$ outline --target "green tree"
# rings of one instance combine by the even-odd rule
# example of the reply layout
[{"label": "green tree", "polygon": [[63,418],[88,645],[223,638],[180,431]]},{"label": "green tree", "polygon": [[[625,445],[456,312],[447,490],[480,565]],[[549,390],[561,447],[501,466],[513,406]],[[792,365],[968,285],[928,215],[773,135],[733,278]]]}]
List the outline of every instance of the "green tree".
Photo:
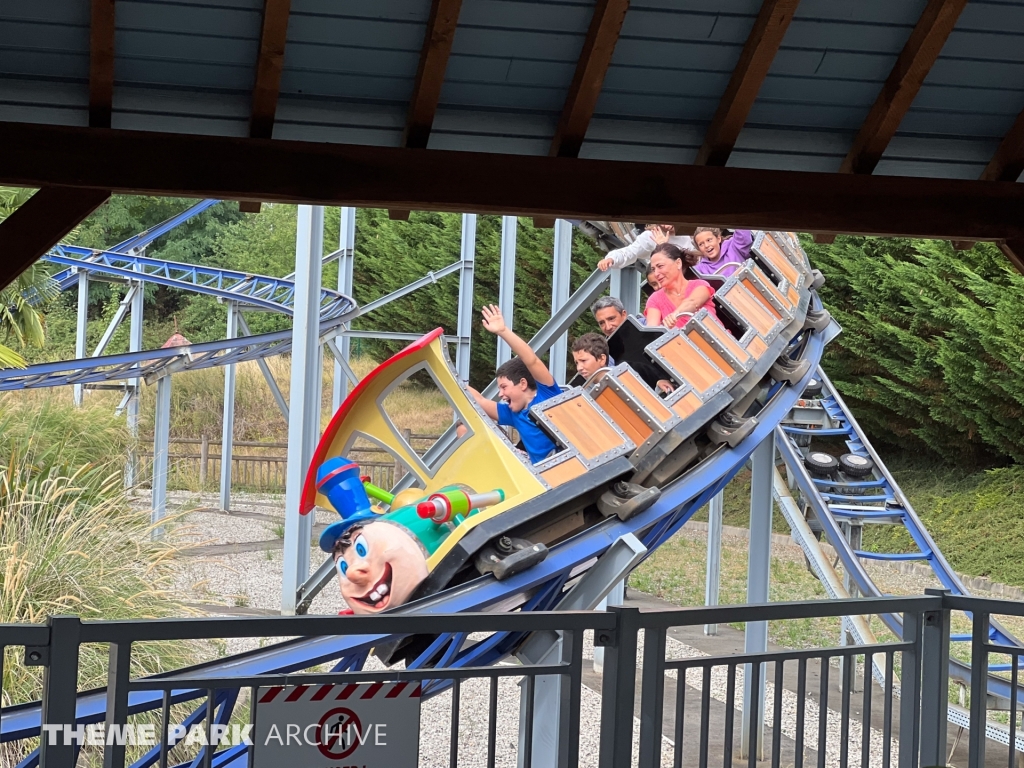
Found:
[{"label": "green tree", "polygon": [[1024,322],[1017,304],[1024,287],[1024,277],[1015,272],[995,246],[982,243],[965,252],[956,252],[948,242],[842,237],[829,247],[805,243],[812,261],[828,278],[821,297],[845,331],[827,350],[824,364],[874,441],[913,450],[925,449],[951,461],[973,464],[1024,460]]}]

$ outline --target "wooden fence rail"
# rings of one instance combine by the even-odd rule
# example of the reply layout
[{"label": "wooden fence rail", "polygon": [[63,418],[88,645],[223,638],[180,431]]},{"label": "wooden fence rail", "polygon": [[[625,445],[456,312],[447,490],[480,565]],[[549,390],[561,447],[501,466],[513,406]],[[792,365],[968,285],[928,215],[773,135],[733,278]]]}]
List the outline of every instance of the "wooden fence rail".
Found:
[{"label": "wooden fence rail", "polygon": [[[220,441],[212,441],[205,435],[200,438],[170,438],[170,445],[168,486],[172,488],[191,490],[207,490],[219,483],[222,457]],[[232,451],[232,487],[267,492],[284,492],[287,469],[287,455],[271,453],[264,454],[251,451],[241,454]],[[349,457],[358,462],[365,475],[369,475],[373,483],[384,488],[391,488],[405,473],[405,467],[384,449],[358,449],[350,452]],[[287,450],[287,443],[250,441],[233,441],[233,447],[271,451]],[[416,442],[435,442],[439,435],[420,435],[403,429],[403,436],[412,446]],[[149,478],[152,473],[152,452],[139,453],[142,478]],[[175,452],[175,446],[199,446],[199,451]],[[152,439],[141,438],[143,444],[152,444]]]}]

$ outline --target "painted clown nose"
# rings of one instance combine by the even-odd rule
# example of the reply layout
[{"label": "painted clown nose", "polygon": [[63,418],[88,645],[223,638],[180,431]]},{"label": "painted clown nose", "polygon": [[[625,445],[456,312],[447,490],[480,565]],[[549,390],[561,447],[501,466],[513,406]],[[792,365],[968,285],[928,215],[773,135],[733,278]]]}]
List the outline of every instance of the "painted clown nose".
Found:
[{"label": "painted clown nose", "polygon": [[369,499],[361,479],[358,464],[344,457],[337,457],[326,461],[318,470],[317,489],[330,500],[332,505],[342,518],[356,520],[373,515]]},{"label": "painted clown nose", "polygon": [[425,501],[417,504],[417,513],[421,518],[430,519],[439,524],[446,523],[457,517],[464,517],[471,511],[494,505],[503,501],[505,497],[504,492],[500,489],[485,493],[477,494],[469,494],[458,489],[434,493]]}]

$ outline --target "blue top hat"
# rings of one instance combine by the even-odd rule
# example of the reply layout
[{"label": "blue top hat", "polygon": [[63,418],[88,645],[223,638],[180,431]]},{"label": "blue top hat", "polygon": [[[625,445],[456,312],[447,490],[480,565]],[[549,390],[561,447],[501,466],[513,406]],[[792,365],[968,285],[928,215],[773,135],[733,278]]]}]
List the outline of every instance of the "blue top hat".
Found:
[{"label": "blue top hat", "polygon": [[317,472],[317,488],[320,493],[327,497],[342,519],[330,525],[320,534],[319,545],[322,550],[329,553],[333,551],[335,544],[345,531],[353,525],[376,517],[360,477],[358,464],[344,457],[335,457],[323,463]]}]

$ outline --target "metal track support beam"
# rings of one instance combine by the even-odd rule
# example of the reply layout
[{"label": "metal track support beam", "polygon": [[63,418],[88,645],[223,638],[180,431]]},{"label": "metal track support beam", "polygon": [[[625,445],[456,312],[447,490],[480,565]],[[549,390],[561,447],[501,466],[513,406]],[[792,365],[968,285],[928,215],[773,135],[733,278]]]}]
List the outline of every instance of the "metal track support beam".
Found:
[{"label": "metal track support beam", "polygon": [[151,533],[153,539],[163,538],[164,529],[160,522],[166,515],[169,466],[169,447],[172,381],[171,374],[159,378],[156,385],[156,401],[154,425],[153,472],[152,485],[152,503],[151,522],[153,526]]},{"label": "metal track support beam", "polygon": [[[84,359],[87,354],[87,330],[89,295],[88,271],[82,270],[77,272],[78,286],[78,300],[76,324],[76,359]],[[73,387],[73,398],[75,407],[82,407],[84,400],[84,385],[76,383]]]},{"label": "metal track support beam", "polygon": [[[614,585],[609,593],[598,605],[596,610],[601,611],[606,611],[609,607],[622,606],[625,601],[625,578]],[[603,646],[595,646],[593,660],[593,668],[595,672],[599,673],[603,672],[605,651]]]},{"label": "metal track support beam", "polygon": [[[748,562],[747,604],[769,603],[769,596],[774,460],[775,456],[774,433],[772,433],[753,451],[750,520],[750,540]],[[741,759],[746,759],[753,750],[758,760],[763,759],[765,668],[761,663],[756,690],[754,686],[752,664],[745,666],[744,685],[744,702],[741,733]],[[746,622],[744,647],[747,654],[767,652],[767,621]],[[756,707],[757,717],[752,721],[751,714]]]},{"label": "metal track support beam", "polygon": [[[572,226],[570,222],[562,219],[556,219],[554,229],[554,246],[552,286],[552,316],[568,303],[570,295],[571,262],[572,256]],[[566,366],[568,333],[566,329],[557,337],[550,347],[549,368],[557,384],[564,384],[566,380]]]},{"label": "metal track support beam", "polygon": [[[289,413],[287,403],[264,357],[258,357],[255,360],[286,422],[289,420]],[[238,328],[243,336],[251,336],[252,333],[240,310],[235,313],[237,318]]]},{"label": "metal track support beam", "polygon": [[[537,768],[558,768],[567,764],[568,746],[566,738],[570,696],[568,676],[563,675],[536,676],[533,686],[521,682],[520,744],[531,743],[531,765]],[[642,560],[648,549],[632,534],[626,534],[615,541],[598,561],[562,599],[554,609],[560,611],[592,610],[599,606],[625,579],[633,568]],[[569,644],[573,638],[560,632],[546,631],[532,634],[516,654],[521,661],[530,664],[547,664],[568,663],[571,652]],[[531,686],[533,698],[533,733],[527,733],[526,713]],[[519,768],[524,768],[524,753],[520,751]],[[581,643],[582,638],[578,636],[574,640]]]},{"label": "metal track support beam", "polygon": [[611,270],[609,294],[621,300],[628,314],[638,314],[640,310],[640,293],[642,278],[641,272],[631,266],[620,269]]},{"label": "metal track support beam", "polygon": [[[128,381],[130,396],[127,407],[127,423],[131,441],[125,475],[125,487],[134,487],[139,481],[138,432],[140,400],[142,379],[136,378]],[[129,342],[129,352],[142,351],[143,331],[144,292],[142,281],[133,284],[134,290],[130,304],[131,309]],[[142,265],[137,265],[136,270],[142,272]]]},{"label": "metal track support beam", "polygon": [[[707,549],[705,595],[705,606],[719,606],[721,562],[724,508],[724,491],[720,491],[711,500],[709,504],[709,514],[707,536]],[[713,636],[718,635],[718,624],[704,624],[704,635]]]},{"label": "metal track support beam", "polygon": [[[356,207],[341,207],[340,212],[339,247],[338,254],[338,289],[341,294],[353,296],[355,231],[356,227]],[[332,412],[336,412],[348,394],[349,382],[340,362],[335,359],[332,389]],[[351,340],[345,336],[339,336],[337,342],[339,353],[346,363],[350,360]]]},{"label": "metal track support beam", "polygon": [[319,433],[320,400],[322,359],[318,334],[323,245],[324,210],[322,206],[303,206],[298,209],[296,256],[295,308],[291,365],[287,471],[286,480],[286,507],[281,611],[283,615],[295,615],[299,590],[309,576],[310,550],[313,515],[299,515],[302,488]]},{"label": "metal track support beam", "polygon": [[457,331],[459,337],[456,367],[460,383],[468,383],[470,370],[471,333],[473,320],[474,270],[477,221],[477,214],[462,214],[461,264],[459,289]]},{"label": "metal track support beam", "polygon": [[[221,452],[220,479],[220,509],[226,512],[230,510],[233,461],[233,441],[236,383],[236,364],[230,364],[225,367]],[[227,308],[227,325],[226,338],[233,339],[238,336],[239,324],[239,311],[236,303],[229,302]]]},{"label": "metal track support beam", "polygon": [[[515,288],[515,270],[518,218],[514,216],[502,216],[499,280],[499,297],[498,304],[506,323],[509,328],[513,327],[514,300]],[[511,359],[511,349],[503,339],[497,338],[497,356],[496,365],[499,366]]]}]

